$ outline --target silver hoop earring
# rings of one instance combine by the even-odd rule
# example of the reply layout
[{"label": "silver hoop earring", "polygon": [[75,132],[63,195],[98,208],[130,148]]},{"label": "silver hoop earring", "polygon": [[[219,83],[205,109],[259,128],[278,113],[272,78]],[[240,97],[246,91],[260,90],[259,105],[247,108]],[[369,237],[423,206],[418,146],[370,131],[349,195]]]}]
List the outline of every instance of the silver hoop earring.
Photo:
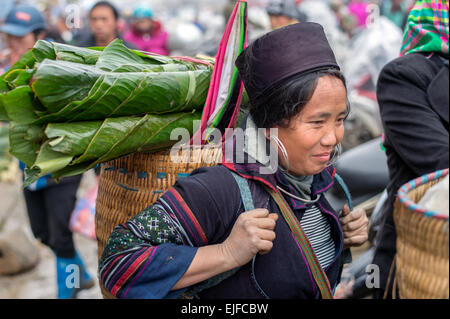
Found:
[{"label": "silver hoop earring", "polygon": [[327,167],[331,166],[336,164],[339,158],[342,153],[342,146],[340,142],[338,145],[337,144],[333,153],[333,156],[329,161],[327,165]]},{"label": "silver hoop earring", "polygon": [[277,136],[272,136],[271,134],[270,138],[274,140],[278,147],[281,151],[286,163],[287,167],[286,169],[280,166],[280,170],[285,171],[283,172],[288,172],[289,170],[290,165],[289,164],[289,160],[288,155],[286,149],[283,144],[279,139]]}]

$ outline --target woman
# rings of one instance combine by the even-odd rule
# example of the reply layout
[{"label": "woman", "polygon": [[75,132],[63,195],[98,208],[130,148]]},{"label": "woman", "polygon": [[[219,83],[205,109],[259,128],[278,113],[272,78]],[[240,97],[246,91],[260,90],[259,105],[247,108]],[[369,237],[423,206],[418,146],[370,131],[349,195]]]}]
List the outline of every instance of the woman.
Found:
[{"label": "woman", "polygon": [[400,187],[414,178],[449,167],[449,62],[449,8],[448,1],[434,0],[421,0],[416,3],[408,18],[400,57],[387,64],[380,74],[377,87],[377,94],[385,137],[384,144],[386,151],[390,176],[390,182],[387,188],[389,199],[384,212],[385,220],[379,236],[373,263],[380,267],[380,289],[375,293],[375,297],[383,298],[386,288],[389,296],[392,289],[387,286],[388,275],[396,252],[396,232],[393,217],[393,208],[397,192]]},{"label": "woman", "polygon": [[162,24],[158,21],[154,19],[154,14],[152,9],[147,6],[139,6],[134,9],[132,19],[133,19],[130,30],[129,30],[123,35],[123,39],[137,46],[139,50],[165,55],[169,55],[168,40],[169,34],[163,30]]},{"label": "woman", "polygon": [[[226,151],[222,165],[196,170],[187,178],[180,180],[154,204],[124,224],[116,227],[106,245],[99,267],[101,283],[115,296],[122,298],[177,298],[183,295],[204,298],[314,298],[329,297],[339,281],[342,265],[342,251],[353,245],[361,245],[367,238],[367,218],[363,210],[349,211],[348,207],[344,208],[340,219],[325,198],[324,192],[333,185],[334,170],[329,164],[332,152],[342,139],[344,131],[343,121],[348,113],[345,83],[321,26],[314,23],[299,23],[271,32],[258,39],[238,57],[236,64],[251,102],[250,115],[242,124],[248,137],[243,150],[237,133],[232,140],[234,158],[229,158]],[[275,167],[265,151],[269,140],[280,146],[280,168]],[[289,212],[296,215],[291,221],[302,224],[292,232],[283,215]],[[315,254],[304,250],[299,228],[305,233]],[[251,128],[264,128],[259,134],[251,134]]]}]

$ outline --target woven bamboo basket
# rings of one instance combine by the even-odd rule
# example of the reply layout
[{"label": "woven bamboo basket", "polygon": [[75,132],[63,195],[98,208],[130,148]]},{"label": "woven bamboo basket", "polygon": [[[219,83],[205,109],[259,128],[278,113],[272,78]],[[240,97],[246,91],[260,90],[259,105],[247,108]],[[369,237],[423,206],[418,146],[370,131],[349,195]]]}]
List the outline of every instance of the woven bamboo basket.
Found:
[{"label": "woven bamboo basket", "polygon": [[[153,153],[136,153],[102,164],[100,174],[98,194],[96,202],[95,228],[98,245],[98,255],[99,261],[109,236],[115,227],[120,224],[124,223],[160,198],[168,189],[174,185],[177,179],[186,177],[196,168],[216,165],[222,161],[222,150],[220,146],[205,146],[203,147],[189,147],[172,154],[170,150],[166,150]],[[101,288],[104,299],[113,297],[102,287]]]},{"label": "woven bamboo basket", "polygon": [[399,189],[394,211],[394,220],[397,233],[397,251],[395,259],[396,273],[394,279],[394,289],[398,288],[399,297],[403,299],[449,299],[449,221],[448,216],[427,210],[417,204],[429,188],[436,184],[449,173],[447,169],[414,179]]}]

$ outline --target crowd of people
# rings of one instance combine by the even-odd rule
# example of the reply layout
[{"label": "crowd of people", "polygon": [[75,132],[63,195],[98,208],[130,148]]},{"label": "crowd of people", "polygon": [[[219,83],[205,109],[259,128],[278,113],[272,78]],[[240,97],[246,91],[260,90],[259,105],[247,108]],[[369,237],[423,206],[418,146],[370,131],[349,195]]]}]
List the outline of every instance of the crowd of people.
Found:
[{"label": "crowd of people", "polygon": [[[0,69],[4,70],[13,63],[23,51],[29,49],[36,40],[43,38],[58,42],[87,47],[98,46],[105,46],[117,37],[124,40],[126,45],[131,48],[165,55],[169,55],[171,50],[168,32],[150,5],[142,4],[134,7],[131,14],[124,15],[112,2],[104,1],[99,1],[92,6],[88,12],[80,12],[83,17],[69,16],[64,10],[60,9],[56,13],[52,13],[52,7],[47,7],[39,16],[39,20],[33,24],[29,21],[13,20],[19,25],[23,25],[33,29],[34,38],[26,34],[20,35],[4,32],[0,42]],[[338,24],[339,29],[350,37],[364,28],[370,23],[369,16],[372,11],[367,7],[371,4],[375,4],[379,11],[375,13],[386,17],[401,29],[405,26],[407,14],[411,8],[413,0],[373,0],[369,1],[359,0],[270,0],[264,8],[270,22],[265,32],[293,23],[310,21],[318,22],[318,12],[330,10]],[[227,20],[235,0],[231,0],[225,8],[219,10]],[[191,22],[204,33],[206,26],[197,20]],[[18,51],[18,38],[26,38]],[[3,21],[4,24],[12,21]]]},{"label": "crowd of people", "polygon": [[129,48],[166,55],[169,55],[168,40],[168,35],[158,20],[154,18],[154,13],[150,6],[139,6],[134,9],[129,26],[124,30],[119,10],[111,3],[107,1],[98,1],[90,10],[87,17],[89,24],[89,30],[70,30],[67,26],[66,17],[59,15],[55,24],[50,25],[43,12],[39,12],[34,6],[19,6],[12,10],[6,17],[2,31],[6,45],[0,57],[0,61],[3,71],[13,64],[27,51],[32,48],[37,40],[44,39],[61,43],[66,43],[84,47],[104,47],[117,38],[123,39],[125,45]]},{"label": "crowd of people", "polygon": [[[199,171],[178,183],[156,203],[114,230],[100,262],[99,271],[102,285],[117,297],[152,298],[180,297],[197,284],[231,271],[231,275],[195,294],[203,298],[223,298],[239,296],[243,298],[323,298],[337,287],[345,258],[344,251],[366,242],[368,220],[363,210],[350,210],[348,206],[336,213],[327,201],[325,193],[335,177],[329,157],[343,139],[345,118],[349,115],[348,88],[323,27],[312,19],[307,3],[317,0],[271,0],[265,8],[270,22],[270,32],[250,43],[236,63],[250,100],[250,113],[244,127],[278,128],[279,134],[275,141],[281,151],[279,173],[260,177],[251,164],[236,163]],[[383,123],[390,176],[389,197],[382,237],[374,262],[382,267],[382,286],[374,295],[377,299],[386,294],[386,281],[395,251],[395,228],[392,217],[393,205],[398,188],[415,177],[448,167],[448,89],[448,61],[449,57],[448,26],[448,1],[428,0],[411,1],[407,0],[331,0],[325,2],[334,14],[340,30],[349,37],[370,26],[372,15],[370,5],[375,4],[380,13],[405,32],[401,56],[387,65],[381,73],[376,91]],[[0,75],[6,71],[40,39],[68,43],[83,47],[103,47],[119,37],[128,48],[170,56],[169,34],[153,9],[146,5],[136,6],[126,21],[112,2],[98,1],[87,12],[88,30],[69,29],[63,15],[51,26],[44,13],[29,5],[18,5],[9,12],[0,28],[4,42],[0,57]],[[23,190],[33,234],[52,249],[57,259],[58,298],[75,298],[80,289],[66,287],[66,264],[78,264],[82,271],[81,289],[92,287],[94,278],[87,271],[74,243],[68,224],[81,176],[64,178],[57,185],[48,175]],[[301,220],[296,230],[302,228],[311,242],[310,249],[318,254],[314,265],[306,258],[298,265],[286,253],[297,256],[301,243],[291,240],[298,233],[279,221],[286,213]],[[173,242],[158,241],[147,221],[158,220],[161,230],[169,230]],[[254,205],[241,205],[242,195],[253,197]],[[323,279],[312,278],[309,268],[316,269]],[[258,160],[260,156],[248,148],[247,155]],[[250,184],[250,192],[240,186],[243,182]],[[282,188],[285,196],[277,197],[277,188]],[[255,257],[259,252],[259,267],[255,267]],[[193,226],[194,234],[185,232]],[[186,223],[175,222],[176,216]]]}]

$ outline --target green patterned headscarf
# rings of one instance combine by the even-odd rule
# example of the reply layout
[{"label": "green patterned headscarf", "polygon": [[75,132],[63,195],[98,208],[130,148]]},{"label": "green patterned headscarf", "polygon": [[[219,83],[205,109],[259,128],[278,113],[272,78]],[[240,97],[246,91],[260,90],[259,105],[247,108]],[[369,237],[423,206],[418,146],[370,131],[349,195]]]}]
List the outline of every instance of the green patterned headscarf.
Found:
[{"label": "green patterned headscarf", "polygon": [[415,52],[439,52],[449,55],[449,0],[418,0],[410,13],[406,26],[400,55],[404,55]]}]

